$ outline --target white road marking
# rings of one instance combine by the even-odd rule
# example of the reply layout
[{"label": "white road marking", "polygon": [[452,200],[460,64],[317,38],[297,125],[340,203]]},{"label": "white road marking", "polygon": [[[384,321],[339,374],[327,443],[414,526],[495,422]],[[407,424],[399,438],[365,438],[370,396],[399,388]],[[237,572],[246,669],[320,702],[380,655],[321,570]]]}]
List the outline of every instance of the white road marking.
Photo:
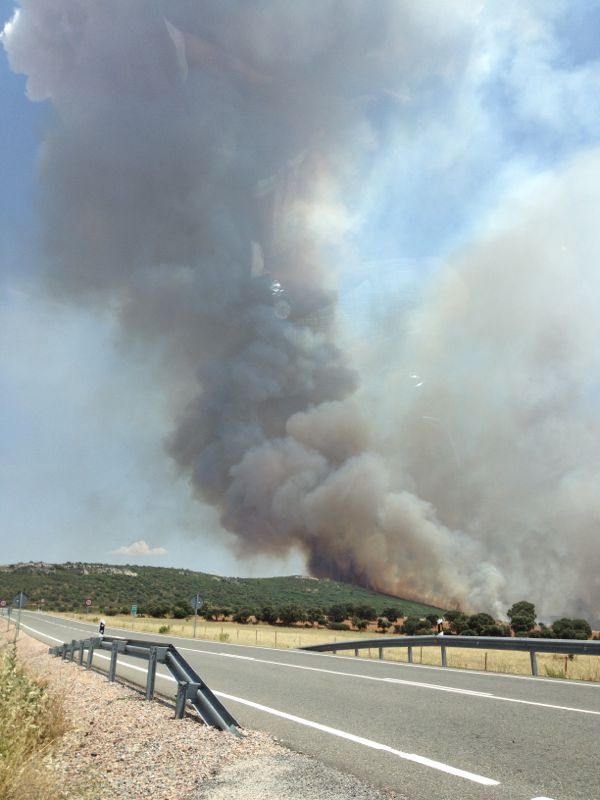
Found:
[{"label": "white road marking", "polygon": [[[492,679],[499,679],[517,680],[533,682],[542,682],[546,684],[551,684],[553,679],[545,677],[475,670],[468,670],[464,668],[441,667],[432,665],[409,663],[405,662],[373,659],[369,661],[370,666],[386,666],[393,665],[398,668],[414,670],[428,670],[438,672],[474,675]],[[313,657],[317,656],[329,660],[338,659],[348,662],[350,657],[327,653],[297,649],[290,649],[296,655]],[[286,649],[256,645],[240,644],[231,642],[226,646],[246,649],[252,647],[267,652],[284,653]],[[561,685],[567,685],[571,688],[577,687],[592,688],[600,691],[600,683],[577,680],[571,680],[567,683],[561,680]],[[171,634],[170,637],[196,643],[217,644],[214,640],[197,638],[197,639]],[[61,626],[68,627],[67,623],[78,624],[88,627],[91,623],[65,618],[65,622]],[[57,618],[46,612],[38,612],[43,616],[47,618],[50,623],[59,625]],[[111,626],[111,629],[123,631],[129,634],[135,634],[135,630]],[[194,650],[194,648],[188,648],[178,647],[178,649]],[[252,660],[258,660],[251,657],[243,657]],[[234,654],[227,654],[232,658]],[[32,614],[35,612],[24,612]]]},{"label": "white road marking", "polygon": [[[501,696],[488,693],[450,687],[395,678],[384,678],[361,674],[332,670],[304,665],[300,665],[234,654],[179,646],[178,650],[213,656],[241,659],[281,667],[317,672],[339,676],[390,683],[395,683],[412,687],[463,694],[487,699],[545,708],[600,716],[600,711],[591,710]],[[53,637],[47,637],[57,641],[64,641]],[[23,622],[22,627],[27,627]]]},{"label": "white road marking", "polygon": [[394,678],[385,678],[356,673],[352,673],[302,665],[293,664],[250,657],[241,657],[235,654],[190,648],[178,647],[179,650],[213,656],[231,658],[241,658],[259,663],[301,670],[310,671],[351,678],[380,682],[401,684],[410,687],[423,688],[431,690],[463,694],[486,699],[495,700],[552,709],[595,715],[600,715],[600,711],[591,710],[501,696],[490,693],[444,686]]},{"label": "white road marking", "polygon": [[219,697],[248,706],[267,713],[347,740],[370,748],[393,754],[402,759],[410,761],[459,777],[484,785],[491,786],[499,785],[499,781],[470,772],[421,756],[397,750],[387,745],[309,720],[257,703],[222,692],[215,692]]},{"label": "white road marking", "polygon": [[[407,753],[378,742],[285,712],[242,698],[222,692],[213,690],[214,694],[218,697],[233,701],[292,722],[324,732],[369,748],[389,753],[403,759],[458,777],[483,785],[492,786],[499,785],[499,781],[448,765],[416,754]],[[56,641],[60,640],[36,630],[24,624],[24,628]],[[156,678],[170,681],[176,683],[175,678],[157,672]],[[146,674],[148,670],[136,665],[127,664],[126,667]],[[109,656],[95,652],[93,657],[109,661]]]}]

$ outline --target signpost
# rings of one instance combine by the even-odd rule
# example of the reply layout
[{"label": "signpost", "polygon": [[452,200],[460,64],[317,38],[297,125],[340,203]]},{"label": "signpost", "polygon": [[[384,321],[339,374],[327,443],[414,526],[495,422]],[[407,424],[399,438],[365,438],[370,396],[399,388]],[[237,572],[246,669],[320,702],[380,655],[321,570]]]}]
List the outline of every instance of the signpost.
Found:
[{"label": "signpost", "polygon": [[203,599],[198,593],[193,597],[192,597],[190,602],[192,607],[194,610],[194,616],[193,639],[196,635],[196,626],[197,622],[198,610],[202,607],[203,603]]},{"label": "signpost", "polygon": [[15,642],[18,637],[20,626],[21,609],[26,605],[28,601],[28,596],[22,591],[13,598],[12,603],[13,607],[17,608],[18,610],[16,625],[15,638]]},{"label": "signpost", "polygon": [[134,605],[131,606],[131,615],[134,617],[138,616],[137,615],[138,610],[138,606],[134,604]]},{"label": "signpost", "polygon": [[89,609],[92,604],[92,599],[90,598],[86,598],[85,603],[86,609],[86,613],[89,613]]}]

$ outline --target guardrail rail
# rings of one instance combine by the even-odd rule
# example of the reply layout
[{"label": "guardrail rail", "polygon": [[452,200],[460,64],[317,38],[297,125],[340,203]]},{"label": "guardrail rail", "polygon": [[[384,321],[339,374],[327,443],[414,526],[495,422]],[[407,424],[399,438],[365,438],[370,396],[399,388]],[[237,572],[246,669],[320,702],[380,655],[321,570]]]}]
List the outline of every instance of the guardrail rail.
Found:
[{"label": "guardrail rail", "polygon": [[406,647],[408,651],[408,662],[413,664],[413,647],[439,647],[441,651],[441,659],[442,667],[447,667],[447,648],[466,648],[492,650],[521,651],[529,652],[530,656],[532,675],[538,676],[536,653],[546,653],[600,655],[600,640],[567,640],[534,638],[437,635],[420,636],[382,637],[367,639],[342,641],[304,646],[300,650],[335,653],[339,651],[354,650],[357,657],[361,649],[379,649],[379,659],[384,659],[383,652],[386,648]]},{"label": "guardrail rail", "polygon": [[86,651],[86,670],[91,668],[95,650],[110,650],[110,663],[108,673],[109,682],[115,681],[118,655],[122,655],[142,659],[148,663],[145,697],[150,701],[154,695],[157,664],[164,664],[178,683],[176,700],[175,717],[180,720],[184,715],[187,702],[191,704],[205,724],[241,736],[240,726],[192,667],[181,655],[173,645],[161,643],[105,636],[76,640],[49,648],[50,654],[74,661],[77,652],[79,665],[83,665]]}]

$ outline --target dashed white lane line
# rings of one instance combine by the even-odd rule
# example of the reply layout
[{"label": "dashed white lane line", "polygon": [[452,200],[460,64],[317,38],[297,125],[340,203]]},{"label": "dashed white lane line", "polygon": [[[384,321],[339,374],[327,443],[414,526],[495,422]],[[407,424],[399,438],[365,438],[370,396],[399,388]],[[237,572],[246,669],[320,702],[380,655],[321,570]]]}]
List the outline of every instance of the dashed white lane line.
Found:
[{"label": "dashed white lane line", "polygon": [[300,665],[221,652],[200,650],[192,648],[178,647],[178,650],[213,656],[240,659],[281,667],[323,673],[331,675],[379,682],[392,683],[418,688],[455,693],[488,699],[552,709],[600,716],[600,711],[565,706],[496,695],[492,693],[463,689],[395,678],[384,678],[363,674],[332,670],[304,665]]},{"label": "dashed white lane line", "polygon": [[[226,693],[213,690],[216,696],[244,705],[269,714],[355,743],[376,750],[389,753],[399,758],[486,786],[494,786],[499,785],[499,781],[464,770],[415,754],[407,753],[378,742],[310,720],[258,703]],[[62,641],[54,637],[50,636],[22,623],[23,628],[46,637],[55,641]],[[127,668],[146,673],[147,670],[136,665],[127,664]],[[157,673],[156,678],[176,682],[173,677]],[[109,656],[95,653],[93,658],[100,658],[104,660],[110,660]]]},{"label": "dashed white lane line", "polygon": [[[379,668],[379,666],[385,667],[392,663],[397,668],[448,673],[466,674],[484,677],[488,679],[505,679],[511,681],[526,681],[532,683],[538,682],[548,684],[554,680],[549,678],[529,675],[520,675],[477,670],[467,670],[463,668],[443,667],[431,665],[410,663],[397,661],[373,660],[370,665]],[[295,655],[322,658],[326,660],[341,660],[347,662],[349,657],[328,653],[298,649],[293,651]],[[81,621],[64,618],[64,622],[57,622],[57,618],[48,613],[41,614],[50,624],[68,628],[71,624],[84,626],[84,630],[89,633],[89,624]],[[580,680],[568,681],[569,688],[590,688],[600,692],[600,683]],[[184,641],[193,641],[199,643],[214,644],[213,640],[186,637],[174,635],[172,637]],[[283,652],[281,648],[260,645],[259,650],[267,652],[275,652],[279,654]],[[253,645],[235,643],[231,642],[228,647],[247,649]],[[136,632],[129,628],[110,627],[111,629],[131,634]],[[257,660],[252,657],[226,654],[230,657],[244,658],[250,660]],[[177,649],[185,649],[179,645]],[[192,650],[195,648],[186,648]]]},{"label": "dashed white lane line", "polygon": [[[180,645],[179,650],[213,656],[240,659],[282,667],[322,673],[338,676],[405,685],[411,687],[462,694],[487,699],[557,710],[600,716],[600,711],[565,706],[515,698],[500,696],[489,693],[443,686],[395,678],[384,678],[362,674],[332,670],[304,665],[293,664],[241,655],[182,647]],[[62,642],[63,640],[35,631],[53,640]],[[29,628],[25,624],[21,623],[22,627]]]}]

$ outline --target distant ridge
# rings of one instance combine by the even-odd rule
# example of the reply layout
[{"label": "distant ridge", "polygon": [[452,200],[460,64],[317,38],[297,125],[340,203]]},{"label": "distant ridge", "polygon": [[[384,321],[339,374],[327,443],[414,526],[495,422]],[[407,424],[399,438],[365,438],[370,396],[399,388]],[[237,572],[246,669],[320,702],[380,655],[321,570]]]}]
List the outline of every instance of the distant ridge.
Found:
[{"label": "distant ridge", "polygon": [[280,607],[293,604],[303,609],[326,608],[336,604],[369,605],[380,614],[385,607],[394,606],[401,609],[407,615],[423,615],[439,609],[430,605],[385,594],[342,582],[299,575],[265,578],[225,577],[186,569],[130,565],[113,565],[83,562],[56,564],[40,561],[0,566],[0,598],[8,602],[21,590],[29,596],[30,607],[42,604],[47,610],[64,611],[82,611],[88,597],[92,602],[91,608],[96,611],[129,613],[132,604],[140,609],[155,607],[171,608],[182,603],[189,607],[190,598],[197,593],[201,594],[206,604],[216,607],[259,609],[264,606]]}]

